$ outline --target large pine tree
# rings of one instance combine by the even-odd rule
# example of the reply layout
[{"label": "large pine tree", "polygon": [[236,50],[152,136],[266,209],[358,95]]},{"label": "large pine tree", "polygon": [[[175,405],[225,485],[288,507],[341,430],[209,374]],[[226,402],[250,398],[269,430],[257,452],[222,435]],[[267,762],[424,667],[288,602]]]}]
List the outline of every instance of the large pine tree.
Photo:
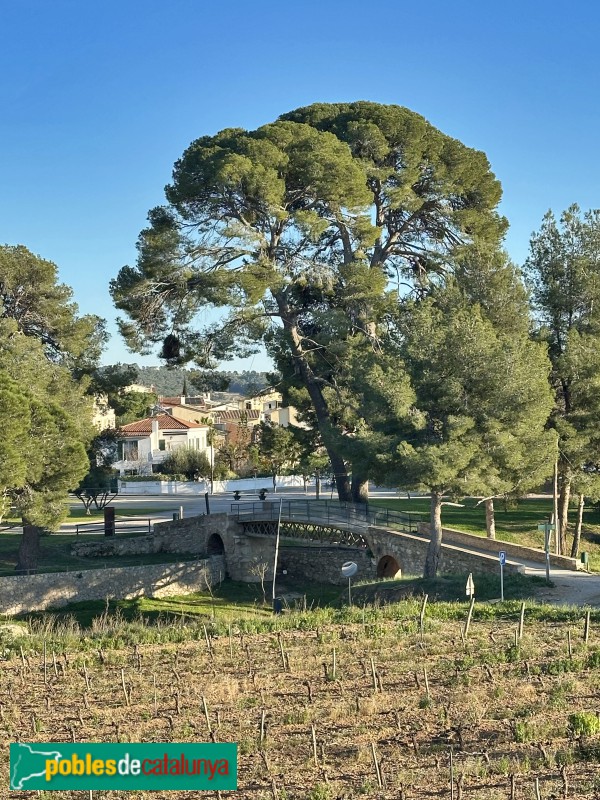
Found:
[{"label": "large pine tree", "polygon": [[[585,493],[594,498],[600,497],[600,282],[600,210],[583,212],[574,204],[562,214],[558,221],[550,211],[545,215],[540,230],[532,236],[529,257],[524,267],[531,285],[537,338],[547,344],[552,366],[551,380],[555,401],[551,422],[558,435],[558,466],[559,488],[558,539],[560,552],[567,553],[568,508],[572,489],[579,493],[581,505]],[[581,516],[571,554],[577,555],[581,525]]]},{"label": "large pine tree", "polygon": [[[360,338],[366,348],[376,353],[390,304],[399,298],[390,289],[390,281],[422,291],[453,266],[457,248],[474,241],[497,241],[506,226],[495,210],[502,194],[485,156],[438,131],[422,117],[402,107],[360,102],[341,104],[319,104],[296,110],[252,132],[232,128],[195,140],[175,165],[172,184],[166,188],[167,205],[149,213],[150,226],[140,233],[138,264],[123,268],[110,286],[116,305],[128,315],[121,328],[130,345],[141,349],[161,341],[163,355],[171,364],[194,360],[203,367],[234,354],[248,353],[269,334],[289,384],[305,393],[334,470],[340,499],[364,500],[367,475],[361,451],[356,455],[350,446],[362,424],[338,406],[338,377]],[[228,312],[217,324],[201,328],[198,314],[213,307]],[[348,476],[348,464],[353,472],[352,488]]]}]

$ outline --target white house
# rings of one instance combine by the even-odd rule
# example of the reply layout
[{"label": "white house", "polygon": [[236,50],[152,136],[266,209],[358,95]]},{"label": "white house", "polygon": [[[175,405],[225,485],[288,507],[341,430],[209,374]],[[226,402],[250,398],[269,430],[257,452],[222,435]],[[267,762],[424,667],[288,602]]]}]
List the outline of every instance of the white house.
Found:
[{"label": "white house", "polygon": [[179,419],[167,413],[160,414],[122,426],[117,433],[117,442],[119,458],[112,466],[122,474],[152,474],[154,464],[160,464],[169,453],[180,447],[190,447],[204,453],[210,461],[211,455],[207,440],[209,426],[190,421]]}]

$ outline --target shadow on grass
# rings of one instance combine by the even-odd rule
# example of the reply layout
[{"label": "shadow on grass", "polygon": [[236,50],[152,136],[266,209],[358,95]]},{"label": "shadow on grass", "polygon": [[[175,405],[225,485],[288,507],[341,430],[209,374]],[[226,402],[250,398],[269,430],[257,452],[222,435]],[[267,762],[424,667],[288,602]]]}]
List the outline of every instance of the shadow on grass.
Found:
[{"label": "shadow on grass", "polygon": [[[435,579],[412,578],[385,580],[356,586],[353,592],[355,603],[391,603],[406,599],[423,597],[426,593],[432,602],[462,602],[466,600],[466,585],[467,575],[441,575]],[[504,579],[504,600],[519,600],[534,599],[539,590],[548,586],[545,580],[536,576],[506,575]],[[495,575],[483,574],[474,576],[475,592],[476,600],[483,601],[500,600],[500,577]]]},{"label": "shadow on grass", "polygon": [[[49,614],[58,622],[74,619],[82,628],[90,628],[94,620],[104,615],[117,615],[125,621],[141,620],[149,624],[181,624],[182,617],[211,619],[215,617],[239,618],[243,616],[272,617],[272,584],[265,584],[266,603],[263,602],[263,595],[260,585],[226,580],[211,593],[199,593],[161,598],[143,597],[127,600],[92,601],[70,604],[63,608],[31,613],[23,616],[24,620],[39,620],[47,618]],[[292,594],[302,596],[298,606],[308,609],[323,607],[340,607],[342,598],[340,587],[287,581],[277,587],[279,595]]]}]

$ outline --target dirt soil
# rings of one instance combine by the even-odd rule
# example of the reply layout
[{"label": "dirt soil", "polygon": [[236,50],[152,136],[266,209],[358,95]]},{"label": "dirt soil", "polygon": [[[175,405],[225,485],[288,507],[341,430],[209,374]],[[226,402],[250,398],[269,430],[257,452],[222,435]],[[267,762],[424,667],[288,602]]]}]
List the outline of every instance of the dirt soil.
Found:
[{"label": "dirt soil", "polygon": [[[452,752],[455,797],[471,800],[502,800],[511,796],[511,785],[518,800],[533,797],[537,778],[542,798],[598,798],[600,791],[600,724],[596,715],[600,699],[600,630],[592,629],[588,644],[584,643],[582,623],[547,623],[525,619],[523,639],[516,641],[514,620],[474,621],[465,637],[465,619],[427,619],[421,636],[416,615],[407,617],[391,607],[376,613],[366,609],[364,623],[317,627],[318,617],[306,617],[306,629],[281,633],[212,637],[210,653],[203,636],[197,641],[105,650],[73,638],[63,654],[61,641],[48,638],[46,662],[40,650],[0,659],[0,732],[4,753],[10,741],[45,742],[98,741],[211,741],[239,743],[239,787],[235,797],[241,800],[348,800],[355,798],[421,800],[450,797],[450,756]],[[51,792],[51,800],[81,800],[82,792]],[[36,794],[0,789],[0,798],[42,797]],[[126,800],[157,799],[157,792],[131,792]],[[93,800],[124,799],[118,792],[94,792]],[[0,763],[0,787],[8,786],[8,759]],[[197,797],[197,792],[168,792],[169,800]]]}]

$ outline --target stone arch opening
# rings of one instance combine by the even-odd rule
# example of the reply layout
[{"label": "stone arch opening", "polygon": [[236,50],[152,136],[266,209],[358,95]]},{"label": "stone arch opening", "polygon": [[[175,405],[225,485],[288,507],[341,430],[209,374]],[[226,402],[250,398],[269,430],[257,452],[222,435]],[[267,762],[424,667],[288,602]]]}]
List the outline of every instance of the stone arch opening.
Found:
[{"label": "stone arch opening", "polygon": [[390,555],[383,555],[380,559],[377,565],[377,578],[397,578],[401,577],[401,569],[396,559]]},{"label": "stone arch opening", "polygon": [[208,556],[221,555],[225,554],[225,549],[223,541],[219,534],[213,533],[209,538],[207,542],[206,550]]}]

